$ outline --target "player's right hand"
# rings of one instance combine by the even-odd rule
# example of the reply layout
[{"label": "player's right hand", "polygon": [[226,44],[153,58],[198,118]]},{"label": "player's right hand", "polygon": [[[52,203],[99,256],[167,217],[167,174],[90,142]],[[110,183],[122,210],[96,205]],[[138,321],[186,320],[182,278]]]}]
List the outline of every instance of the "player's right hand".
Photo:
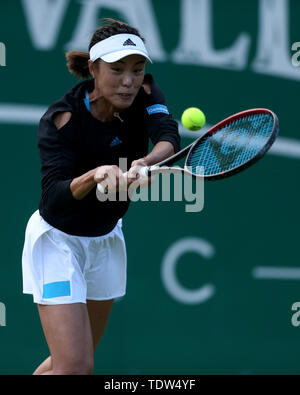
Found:
[{"label": "player's right hand", "polygon": [[126,188],[127,182],[126,176],[125,178],[122,171],[118,166],[114,165],[105,165],[97,168],[94,177],[94,179],[96,183],[101,183],[109,193],[109,191],[114,191]]}]

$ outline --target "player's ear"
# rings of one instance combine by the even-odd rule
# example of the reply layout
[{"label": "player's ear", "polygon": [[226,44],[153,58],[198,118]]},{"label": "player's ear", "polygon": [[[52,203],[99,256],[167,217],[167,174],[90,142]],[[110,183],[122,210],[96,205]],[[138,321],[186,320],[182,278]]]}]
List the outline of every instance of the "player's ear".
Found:
[{"label": "player's ear", "polygon": [[99,60],[97,60],[94,62],[93,62],[90,60],[88,60],[88,63],[89,71],[93,78],[97,72],[99,68],[99,64],[100,64]]},{"label": "player's ear", "polygon": [[94,77],[93,62],[90,60],[88,60],[88,65],[90,74]]}]

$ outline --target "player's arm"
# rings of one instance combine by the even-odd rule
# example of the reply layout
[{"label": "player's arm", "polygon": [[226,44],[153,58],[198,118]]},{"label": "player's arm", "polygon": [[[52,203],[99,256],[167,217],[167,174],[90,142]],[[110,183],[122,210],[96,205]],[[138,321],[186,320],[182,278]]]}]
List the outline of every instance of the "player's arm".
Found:
[{"label": "player's arm", "polygon": [[117,167],[119,166],[112,165],[108,166],[101,166],[91,170],[88,172],[80,176],[73,179],[70,185],[70,188],[73,196],[76,200],[80,200],[84,198],[96,185],[96,184],[106,180],[108,187],[112,190],[116,190],[123,177],[123,172]]},{"label": "player's arm", "polygon": [[131,167],[139,165],[144,166],[150,166],[163,160],[171,156],[175,153],[173,144],[167,141],[159,141],[154,147],[152,151],[146,156],[143,158],[138,159],[132,162]]},{"label": "player's arm", "polygon": [[131,163],[131,169],[129,170],[129,174],[132,178],[137,173],[136,166],[150,166],[159,162],[171,156],[180,149],[180,139],[178,131],[178,126],[171,114],[168,113],[164,96],[162,92],[150,75],[146,75],[143,85],[144,90],[147,95],[147,105],[149,109],[157,104],[162,104],[166,111],[165,113],[155,113],[151,116],[152,112],[148,111],[146,120],[148,132],[154,146],[151,152],[143,158],[138,158]]}]

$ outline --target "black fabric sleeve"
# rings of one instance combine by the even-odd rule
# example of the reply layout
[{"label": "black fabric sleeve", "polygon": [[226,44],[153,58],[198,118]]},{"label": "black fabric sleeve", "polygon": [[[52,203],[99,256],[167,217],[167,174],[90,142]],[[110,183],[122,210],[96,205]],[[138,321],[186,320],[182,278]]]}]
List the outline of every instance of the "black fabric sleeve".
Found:
[{"label": "black fabric sleeve", "polygon": [[43,209],[54,214],[60,214],[62,210],[67,211],[72,208],[76,201],[73,196],[70,188],[70,184],[75,176],[76,155],[76,143],[77,123],[73,114],[71,118],[59,131],[51,120],[42,118],[39,125],[38,134],[38,145],[40,154],[42,178],[42,193]]},{"label": "black fabric sleeve", "polygon": [[148,133],[151,140],[154,145],[161,141],[167,141],[173,144],[175,153],[180,150],[180,136],[178,130],[178,123],[173,119],[172,115],[168,108],[169,114],[163,113],[163,112],[148,114],[147,108],[157,104],[161,104],[167,107],[165,98],[160,88],[154,81],[151,75],[145,75],[145,82],[149,83],[151,87],[151,94],[149,95],[145,94],[146,98],[146,121]]}]

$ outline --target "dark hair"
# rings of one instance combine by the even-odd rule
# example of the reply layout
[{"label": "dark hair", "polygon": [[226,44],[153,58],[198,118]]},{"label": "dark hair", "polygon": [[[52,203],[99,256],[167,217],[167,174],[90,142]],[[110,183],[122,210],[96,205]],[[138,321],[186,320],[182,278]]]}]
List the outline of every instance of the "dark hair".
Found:
[{"label": "dark hair", "polygon": [[[102,26],[95,31],[91,39],[88,49],[89,50],[97,43],[116,34],[120,34],[124,33],[138,35],[145,43],[145,39],[141,36],[136,28],[132,27],[125,23],[120,21],[109,18],[104,18]],[[89,52],[86,52],[73,50],[66,53],[67,65],[70,72],[75,75],[76,78],[81,79],[79,78],[86,79],[91,77],[88,65],[88,61],[90,58]],[[93,64],[97,66],[99,62],[98,58]]]}]

